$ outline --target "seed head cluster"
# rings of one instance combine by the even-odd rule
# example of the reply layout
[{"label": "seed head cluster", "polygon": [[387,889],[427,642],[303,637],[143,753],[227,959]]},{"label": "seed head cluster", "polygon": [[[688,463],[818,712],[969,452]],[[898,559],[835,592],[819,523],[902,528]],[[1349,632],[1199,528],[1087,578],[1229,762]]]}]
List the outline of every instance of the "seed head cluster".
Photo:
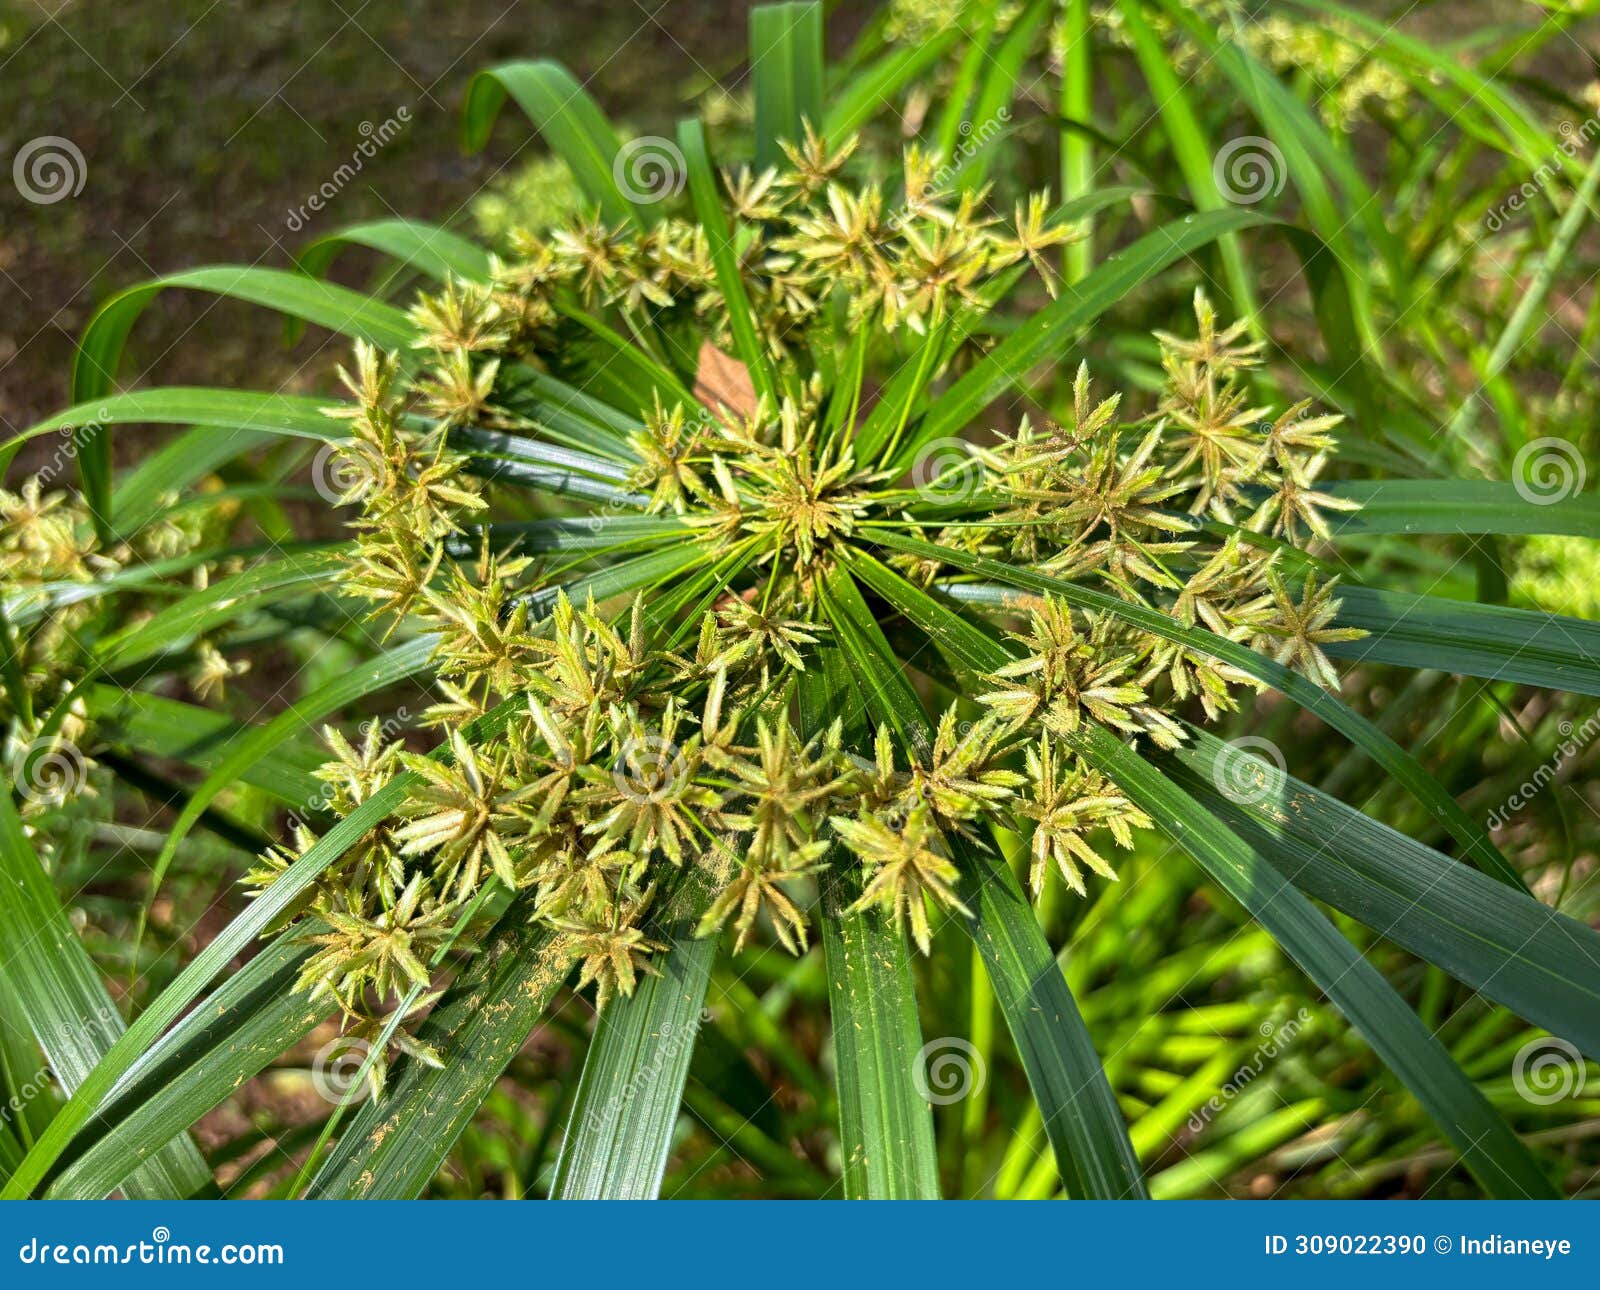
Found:
[{"label": "seed head cluster", "polygon": [[[795,686],[842,634],[828,589],[883,527],[1090,585],[1336,681],[1322,646],[1355,634],[1335,626],[1333,588],[1284,564],[1284,545],[1322,536],[1339,500],[1316,489],[1337,418],[1256,407],[1246,383],[1260,351],[1196,294],[1196,334],[1161,337],[1166,392],[1131,421],[1079,371],[1061,423],[1032,418],[971,444],[956,493],[940,478],[909,488],[895,436],[861,457],[859,435],[883,386],[864,374],[923,365],[925,388],[982,355],[959,341],[1027,278],[1057,288],[1043,252],[1071,238],[1039,198],[1004,223],[985,215],[986,190],[952,196],[928,190],[929,164],[913,151],[895,193],[847,177],[852,151],[809,134],[782,169],[724,176],[725,215],[736,232],[741,288],[777,389],[758,394],[752,372],[729,356],[737,337],[704,228],[686,217],[618,227],[590,214],[540,236],[522,235],[489,284],[454,283],[416,305],[417,353],[358,352],[341,409],[355,534],[346,584],[391,631],[432,633],[440,701],[424,717],[440,738],[430,757],[373,736],[357,748],[330,731],[337,757],[325,770],[345,811],[408,771],[405,805],[319,879],[306,912],[319,921],[304,981],[371,1027],[399,994],[426,1003],[438,947],[462,934],[490,889],[526,892],[602,1005],[652,970],[673,918],[744,947],[762,928],[792,953],[807,948],[816,880],[830,867],[847,881],[856,909],[879,909],[928,950],[936,911],[962,912],[960,847],[992,847],[996,825],[1030,837],[1033,891],[1053,872],[1080,894],[1089,874],[1115,878],[1106,843],[1125,848],[1151,820],[1064,741],[1084,721],[1164,747],[1181,741],[1184,705],[1216,718],[1248,678],[1207,655],[1047,596],[982,599],[1016,661],[968,682],[924,743],[884,724],[860,739],[843,711],[816,729],[799,728]],[[613,491],[578,492],[588,518],[543,521],[574,541],[546,542],[496,515],[526,513],[513,467],[531,443],[581,452]],[[912,585],[955,596],[973,580],[942,560],[893,554],[884,561]],[[270,883],[313,839],[268,857],[253,879]]]},{"label": "seed head cluster", "polygon": [[[1259,406],[1249,385],[1261,348],[1196,293],[1193,334],[1159,335],[1164,388],[1139,412],[1098,394],[1081,366],[1060,409],[1036,408],[1006,428],[930,445],[921,424],[947,383],[986,358],[985,322],[1061,290],[1050,263],[1075,233],[1040,194],[997,219],[984,186],[939,192],[931,159],[912,149],[895,183],[876,182],[850,140],[836,147],[809,130],[781,167],[722,176],[722,230],[671,212],[616,225],[590,213],[516,239],[487,282],[452,281],[414,304],[415,347],[394,354],[359,345],[328,423],[338,502],[349,508],[340,585],[386,637],[429,640],[436,699],[413,732],[374,724],[356,738],[328,728],[327,803],[345,817],[384,793],[399,804],[313,881],[291,912],[309,949],[301,984],[341,1009],[351,1027],[434,1061],[403,1023],[431,1003],[448,951],[473,945],[515,892],[602,1006],[633,989],[676,934],[729,935],[738,950],[762,936],[804,953],[822,879],[929,948],[940,916],[966,912],[963,858],[1009,829],[1027,838],[1035,894],[1055,875],[1079,895],[1151,821],[1109,777],[1072,749],[1085,722],[1160,748],[1184,739],[1183,719],[1217,719],[1251,680],[1207,652],[1048,595],[1020,595],[964,571],[981,558],[1047,575],[1268,654],[1331,687],[1337,680],[1323,647],[1358,634],[1336,624],[1338,599],[1294,548],[1328,537],[1328,516],[1347,505],[1318,487],[1338,418]],[[33,484],[3,497],[7,580],[100,577],[92,529]],[[1003,643],[1011,662],[975,672],[938,666],[940,633],[901,616],[856,576],[866,561],[906,593],[939,602]],[[939,715],[925,731],[882,721],[870,650],[921,689]],[[214,701],[245,663],[225,639],[195,641],[193,693]],[[268,888],[318,842],[301,826],[247,875],[253,889]],[[853,691],[803,726],[799,693],[825,675]],[[916,556],[886,544],[892,534],[925,542]],[[53,686],[72,685],[65,653]]]}]

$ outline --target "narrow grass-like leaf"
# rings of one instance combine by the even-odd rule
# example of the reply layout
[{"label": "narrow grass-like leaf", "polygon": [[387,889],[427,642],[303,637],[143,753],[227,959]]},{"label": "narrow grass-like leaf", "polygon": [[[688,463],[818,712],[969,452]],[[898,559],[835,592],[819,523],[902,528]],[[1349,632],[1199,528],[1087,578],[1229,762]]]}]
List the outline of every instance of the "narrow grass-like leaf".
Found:
[{"label": "narrow grass-like leaf", "polygon": [[1467,676],[1509,681],[1587,695],[1600,695],[1600,624],[1568,616],[1343,584],[1338,589],[1341,606],[1336,623],[1369,631],[1364,639],[1329,644],[1327,652],[1334,657],[1414,668],[1432,668]]},{"label": "narrow grass-like leaf", "polygon": [[[0,1194],[0,1199],[18,1199],[31,1195],[70,1142],[133,1063],[185,1011],[223,969],[261,934],[294,908],[315,880],[403,802],[417,776],[405,771],[337,823],[244,910],[224,927],[105,1053],[32,1148]],[[510,698],[466,727],[463,736],[477,743],[502,730],[521,702]],[[431,754],[442,761],[449,757],[448,748]]]},{"label": "narrow grass-like leaf", "polygon": [[[736,248],[725,217],[715,175],[707,153],[703,128],[699,120],[685,120],[679,126],[679,141],[685,160],[691,197],[697,214],[705,231],[719,287],[725,303],[737,354],[747,369],[758,393],[774,400],[778,391],[770,360],[758,333],[740,270]],[[816,9],[815,5],[796,5],[797,9]]]},{"label": "narrow grass-like leaf", "polygon": [[[963,872],[962,897],[973,916],[963,922],[982,956],[999,1005],[1021,1055],[1063,1183],[1071,1196],[1121,1200],[1146,1195],[1126,1126],[1100,1060],[1061,969],[1016,878],[1002,860],[959,838],[953,840]],[[854,551],[849,561],[852,572],[927,634],[947,655],[980,676],[1013,660],[1003,645],[870,556]]]},{"label": "narrow grass-like leaf", "polygon": [[[172,274],[124,290],[101,305],[82,334],[74,358],[71,382],[73,404],[82,404],[105,397],[112,391],[128,333],[149,303],[163,291],[172,288],[192,289],[256,304],[389,349],[406,348],[416,331],[403,312],[363,294],[288,271],[244,266],[212,266]],[[90,511],[103,540],[110,537],[110,444],[102,435],[82,429],[75,432],[81,480]]]},{"label": "narrow grass-like leaf", "polygon": [[[1594,200],[1600,189],[1600,152],[1590,160],[1583,176],[1544,252],[1530,281],[1518,293],[1515,306],[1480,369],[1480,388],[1491,387],[1528,339],[1543,325],[1546,315],[1542,312],[1548,295],[1579,237],[1594,215]],[[1480,390],[1472,390],[1461,403],[1445,427],[1451,433],[1470,437],[1475,428]]]},{"label": "narrow grass-like leaf", "polygon": [[[831,867],[822,877],[821,928],[828,986],[839,1109],[844,1194],[851,1199],[933,1199],[940,1195],[931,1108],[917,1093],[912,1076],[922,1058],[922,1038],[907,943],[904,935],[873,911],[847,912],[861,888]],[[819,649],[819,658],[799,679],[801,731],[809,737],[825,730],[838,715],[849,719],[851,745],[866,748],[864,709],[853,700],[852,681],[840,648],[830,641]],[[831,856],[836,862],[841,852],[836,845]]]},{"label": "narrow grass-like leaf", "polygon": [[[1145,0],[1118,0],[1117,8],[1164,127],[1169,144],[1196,207],[1203,211],[1223,210],[1227,206],[1214,172],[1216,152],[1206,137],[1188,91],[1164,45],[1151,26],[1145,12]],[[1230,233],[1220,236],[1219,247],[1225,277],[1235,309],[1259,331],[1258,307],[1252,274],[1245,267],[1242,248],[1236,236]]]},{"label": "narrow grass-like leaf", "polygon": [[[1065,0],[1060,36],[1061,66],[1060,108],[1064,119],[1087,123],[1093,110],[1092,52],[1090,0]],[[1060,186],[1062,199],[1069,202],[1087,194],[1095,187],[1094,160],[1094,140],[1081,132],[1063,128],[1060,133]],[[1064,253],[1064,278],[1070,285],[1079,282],[1091,271],[1094,261],[1093,223],[1085,220],[1080,239],[1067,247]]]},{"label": "narrow grass-like leaf", "polygon": [[401,268],[414,269],[441,282],[453,278],[487,282],[491,267],[489,253],[468,239],[445,228],[418,221],[394,218],[353,224],[313,240],[300,251],[295,260],[301,271],[315,278],[323,278],[342,251],[353,246],[373,249],[397,261]]},{"label": "narrow grass-like leaf", "polygon": [[566,955],[548,926],[532,921],[533,894],[512,901],[476,959],[460,974],[420,1028],[417,1036],[445,1060],[439,1068],[411,1058],[403,1059],[380,1098],[366,1103],[347,1127],[313,1181],[307,1196],[311,1198],[414,1199],[426,1188],[455,1141],[518,1051],[568,974]]},{"label": "narrow grass-like leaf", "polygon": [[1363,534],[1563,535],[1600,539],[1600,497],[1586,494],[1529,501],[1513,483],[1484,480],[1426,480],[1339,481],[1328,486],[1329,493],[1359,503],[1361,508],[1332,517],[1334,538]]},{"label": "narrow grass-like leaf", "polygon": [[749,24],[751,79],[755,103],[755,165],[764,168],[783,160],[779,140],[798,142],[803,138],[803,121],[820,130],[823,120],[823,17],[821,3],[808,1],[758,5],[751,10]]},{"label": "narrow grass-like leaf", "polygon": [[265,544],[198,550],[164,560],[127,566],[92,582],[57,581],[17,589],[11,601],[4,602],[12,624],[21,627],[38,621],[47,614],[70,605],[87,604],[130,591],[171,598],[182,589],[169,580],[220,559],[248,561],[271,555],[298,555],[347,548],[344,542],[323,541],[307,543]]},{"label": "narrow grass-like leaf", "polygon": [[[1145,1194],[1135,1154],[1109,1081],[1064,976],[1017,881],[1003,860],[981,853],[970,841],[952,839],[963,874],[961,893],[971,915],[961,920],[983,958],[998,1003],[1022,1058],[1063,1183],[1074,1196],[1098,1199],[1138,1198]],[[894,665],[892,653],[855,589],[837,578],[830,586],[830,600],[847,608],[845,641],[858,637],[857,652],[873,664],[857,667],[856,675],[867,711],[909,729],[916,743],[926,746],[933,740],[928,720],[902,672],[891,679],[881,671]],[[980,673],[1003,666],[1011,657],[1005,649],[885,567],[858,553],[850,562],[887,599],[951,653]]]},{"label": "narrow grass-like leaf", "polygon": [[504,370],[500,395],[507,405],[536,423],[552,440],[628,462],[637,460],[626,440],[642,426],[641,422],[600,399],[595,398],[548,374],[523,365]]},{"label": "narrow grass-like leaf", "polygon": [[964,23],[966,46],[947,91],[933,134],[935,155],[946,162],[953,157],[964,124],[970,131],[969,107],[981,74],[990,57],[988,52],[999,15],[998,5],[992,0],[980,0],[968,7],[969,19]]},{"label": "narrow grass-like leaf", "polygon": [[1472,105],[1483,110],[1503,135],[1502,147],[1534,171],[1547,162],[1577,166],[1573,156],[1558,147],[1556,139],[1543,129],[1534,113],[1511,92],[1504,80],[1488,77],[1451,51],[1404,32],[1397,24],[1328,0],[1290,0],[1295,7],[1311,12],[1333,16],[1364,33],[1352,37],[1367,57],[1380,52],[1392,68],[1405,69],[1409,63],[1425,77],[1449,84],[1460,93],[1462,106]]},{"label": "narrow grass-like leaf", "polygon": [[502,431],[476,428],[459,430],[452,438],[452,445],[463,450],[553,467],[565,471],[571,471],[620,484],[628,481],[630,474],[628,467],[584,451],[547,443]]},{"label": "narrow grass-like leaf", "polygon": [[[1262,178],[1267,185],[1290,179],[1299,193],[1311,226],[1317,230],[1340,267],[1365,352],[1382,359],[1384,353],[1373,312],[1364,250],[1352,238],[1353,225],[1362,228],[1383,253],[1391,274],[1404,270],[1405,254],[1385,224],[1383,207],[1307,105],[1241,45],[1217,38],[1215,25],[1201,21],[1176,0],[1161,0],[1162,9],[1188,34],[1238,90],[1262,128],[1280,149],[1287,175],[1278,175],[1270,168]],[[1333,177],[1348,191],[1348,201],[1342,205],[1328,178]]]},{"label": "narrow grass-like leaf", "polygon": [[646,226],[656,219],[651,207],[631,201],[619,185],[618,172],[626,157],[619,160],[620,142],[598,106],[567,69],[553,61],[509,63],[477,73],[470,82],[463,110],[463,139],[468,152],[478,152],[484,145],[508,94],[518,102],[553,151],[566,162],[581,189],[609,221]]},{"label": "narrow grass-like leaf", "polygon": [[[692,407],[694,396],[677,374],[655,358],[631,338],[623,335],[589,312],[558,299],[554,306],[558,314],[588,332],[590,362],[578,364],[576,374],[566,373],[595,398],[609,401],[623,408],[648,409],[657,396],[667,408],[677,402]],[[574,345],[572,354],[583,354],[584,346]]]},{"label": "narrow grass-like leaf", "polygon": [[121,629],[96,642],[92,653],[101,671],[126,667],[277,600],[333,588],[344,570],[344,561],[326,553],[307,553],[262,563],[221,580],[161,610],[148,619]]},{"label": "narrow grass-like leaf", "polygon": [[1289,881],[1198,802],[1107,731],[1085,724],[1065,740],[1150,815],[1158,827],[1250,912],[1341,1011],[1418,1100],[1488,1194],[1505,1199],[1554,1198],[1559,1195],[1525,1146],[1436,1038],[1382,976]]},{"label": "narrow grass-like leaf", "polygon": [[1064,1186],[1071,1197],[1091,1199],[1136,1199],[1147,1195],[1125,1121],[1078,1006],[1024,892],[1004,860],[957,840],[956,845],[965,876],[961,896],[975,916],[963,921],[983,959],[998,1004],[1020,1054]]},{"label": "narrow grass-like leaf", "polygon": [[[213,800],[245,775],[252,765],[288,740],[359,700],[425,670],[438,641],[432,634],[407,641],[353,667],[299,698],[264,724],[241,728],[220,762],[194,791],[169,830],[167,839],[154,863],[143,908],[147,911],[155,899],[178,846]],[[309,800],[299,805],[308,809],[316,803]]]},{"label": "narrow grass-like leaf", "polygon": [[1010,117],[1010,106],[1015,100],[1024,65],[1034,49],[1039,30],[1057,8],[1055,0],[1033,0],[1013,19],[1009,29],[992,56],[986,56],[982,80],[970,120],[971,129],[978,135],[975,141],[969,133],[964,163],[956,171],[955,186],[961,190],[970,190],[983,183],[999,150],[990,145],[992,137]]},{"label": "narrow grass-like leaf", "polygon": [[[565,552],[621,551],[637,546],[657,546],[669,539],[684,538],[690,529],[672,515],[601,515],[591,518],[569,518],[493,523],[486,530],[496,548],[514,541],[518,550],[532,553]],[[452,544],[452,552],[466,558],[477,553],[477,535],[485,529],[469,530],[469,535]]]},{"label": "narrow grass-like leaf", "polygon": [[1409,838],[1270,765],[1240,760],[1248,754],[1203,731],[1190,729],[1190,743],[1163,758],[1175,780],[1307,894],[1336,907],[1530,1021],[1552,1030],[1600,1061],[1600,990],[1593,967],[1600,962],[1600,933]]},{"label": "narrow grass-like leaf", "polygon": [[[69,1092],[83,1087],[98,1063],[124,1032],[123,1020],[105,984],[71,926],[51,884],[30,846],[11,795],[0,792],[0,871],[7,892],[0,904],[0,945],[6,946],[0,981],[17,1002],[57,1078]],[[185,1137],[153,1152],[117,1180],[131,1198],[182,1199],[212,1191],[212,1177],[194,1144]]]},{"label": "narrow grass-like leaf", "polygon": [[44,419],[0,445],[0,456],[9,457],[22,443],[45,434],[73,428],[99,437],[107,426],[127,424],[177,424],[282,434],[321,440],[343,437],[348,431],[322,411],[333,401],[315,397],[199,387],[159,387],[109,395],[73,406]]},{"label": "narrow grass-like leaf", "polygon": [[261,951],[145,1053],[107,1101],[82,1139],[85,1144],[50,1181],[47,1194],[52,1199],[93,1199],[106,1195],[123,1175],[157,1145],[171,1141],[299,1041],[324,1017],[328,1008],[294,989],[298,971],[311,950],[285,935]]},{"label": "narrow grass-like leaf", "polygon": [[234,427],[219,429],[207,426],[196,426],[176,436],[143,459],[117,483],[111,496],[113,531],[121,536],[129,536],[154,519],[162,510],[164,497],[187,495],[190,485],[263,444],[268,437],[257,430]]},{"label": "narrow grass-like leaf", "polygon": [[922,42],[889,50],[868,67],[859,72],[831,96],[826,118],[826,137],[837,142],[858,131],[875,115],[893,104],[899,92],[940,59],[962,35],[960,24],[952,24]]},{"label": "narrow grass-like leaf", "polygon": [[240,266],[211,266],[171,274],[122,291],[100,306],[81,337],[73,368],[72,387],[74,403],[84,403],[111,392],[126,339],[138,317],[160,292],[176,288],[200,291],[259,305],[390,350],[407,348],[417,331],[403,311],[356,291],[285,270]]},{"label": "narrow grass-like leaf", "polygon": [[[96,683],[83,688],[85,706],[94,719],[97,737],[117,748],[183,763],[205,772],[222,765],[240,728],[237,721],[226,713],[141,691]],[[323,783],[310,773],[327,761],[327,751],[308,742],[304,732],[252,759],[236,778],[283,801],[302,805],[316,797]]]},{"label": "narrow grass-like leaf", "polygon": [[640,979],[632,995],[613,999],[598,1019],[580,1079],[552,1185],[552,1195],[562,1199],[654,1199],[659,1191],[704,1008],[706,991],[719,942],[716,937],[696,939],[694,918],[675,919],[664,932],[669,948],[652,959],[656,972]]},{"label": "narrow grass-like leaf", "polygon": [[23,1158],[27,1145],[47,1124],[56,1104],[48,1089],[52,1080],[49,1067],[36,1043],[19,994],[0,990],[0,1085],[6,1104],[13,1112],[0,1123],[0,1183],[4,1180]]}]

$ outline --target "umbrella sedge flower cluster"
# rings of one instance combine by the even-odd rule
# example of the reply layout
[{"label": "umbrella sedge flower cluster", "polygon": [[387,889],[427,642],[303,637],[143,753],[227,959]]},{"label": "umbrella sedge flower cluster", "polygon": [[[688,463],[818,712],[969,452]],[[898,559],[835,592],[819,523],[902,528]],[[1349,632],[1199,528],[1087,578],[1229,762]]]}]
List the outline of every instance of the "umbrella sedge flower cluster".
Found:
[{"label": "umbrella sedge flower cluster", "polygon": [[[220,546],[239,513],[237,502],[207,495],[220,489],[205,488],[182,509],[172,494],[159,494],[150,508],[155,515],[133,538],[103,545],[95,536],[87,507],[78,496],[46,487],[57,468],[26,477],[14,492],[0,487],[0,674],[0,722],[5,726],[0,759],[18,793],[20,814],[45,848],[57,842],[34,823],[70,797],[93,792],[91,774],[97,764],[80,749],[92,741],[94,725],[80,689],[94,669],[86,644],[106,603],[115,603],[117,624],[131,634],[175,594],[204,591],[212,580],[236,571],[236,560],[194,560],[194,555]],[[249,671],[249,659],[226,658],[214,642],[201,635],[191,640],[187,682],[200,700],[221,700],[228,681]],[[108,595],[120,575],[152,567],[173,572],[146,577]],[[97,595],[81,595],[85,587],[96,587]]]},{"label": "umbrella sedge flower cluster", "polygon": [[[334,809],[348,813],[409,771],[404,804],[317,878],[302,906],[314,948],[302,982],[339,1003],[355,1026],[379,1026],[400,996],[423,1008],[442,949],[472,934],[488,894],[514,891],[603,1006],[649,971],[672,925],[747,942],[759,927],[801,953],[816,879],[832,869],[858,909],[879,909],[928,950],[931,910],[961,911],[959,849],[991,846],[994,825],[1030,835],[1033,892],[1054,872],[1081,895],[1088,873],[1114,879],[1106,842],[1126,848],[1150,819],[1066,742],[1082,722],[1163,747],[1181,741],[1180,709],[1218,717],[1249,678],[1204,653],[1049,596],[989,595],[956,558],[979,556],[1055,576],[1256,648],[1333,686],[1323,645],[1359,634],[1336,626],[1334,588],[1288,557],[1343,503],[1317,489],[1337,418],[1257,407],[1247,384],[1259,350],[1197,295],[1194,336],[1160,335],[1167,381],[1160,401],[1131,419],[1079,369],[1057,421],[1028,417],[1003,435],[973,427],[970,448],[930,476],[919,424],[942,382],[984,360],[979,324],[1013,294],[1039,300],[1059,289],[1045,255],[1071,237],[1038,196],[1004,222],[986,215],[986,191],[931,192],[929,160],[913,151],[895,188],[848,179],[850,152],[808,134],[781,169],[725,175],[722,198],[742,299],[731,307],[708,230],[692,218],[615,225],[593,215],[518,245],[486,283],[453,282],[414,307],[420,338],[412,354],[357,353],[339,446],[355,538],[344,584],[390,632],[434,635],[436,755],[331,733]],[[830,650],[848,657],[863,628],[847,604],[865,605],[900,667],[930,662],[937,640],[865,593],[853,574],[865,560],[896,584],[992,622],[1015,662],[971,676],[922,742],[888,725],[850,726],[872,699],[867,670],[847,667],[863,693],[802,730],[797,693]],[[315,842],[308,834],[263,859],[250,881],[268,885]],[[891,532],[922,540],[915,555],[882,544]]]}]

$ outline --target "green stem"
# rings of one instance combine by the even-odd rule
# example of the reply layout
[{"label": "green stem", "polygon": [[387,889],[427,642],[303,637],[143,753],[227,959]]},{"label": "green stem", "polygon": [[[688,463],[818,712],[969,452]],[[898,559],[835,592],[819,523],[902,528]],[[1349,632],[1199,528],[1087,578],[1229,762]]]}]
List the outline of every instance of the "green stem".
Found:
[{"label": "green stem", "polygon": [[[1092,113],[1090,20],[1088,0],[1067,0],[1062,41],[1061,115],[1070,120],[1087,123]],[[1064,129],[1060,132],[1062,201],[1067,202],[1089,195],[1094,183],[1094,156],[1092,139],[1081,133]],[[1093,218],[1082,220],[1082,237],[1063,248],[1063,273],[1067,284],[1075,284],[1087,276],[1093,265]]]},{"label": "green stem", "polygon": [[1479,386],[1459,408],[1446,428],[1449,433],[1470,436],[1475,428],[1479,392],[1497,378],[1523,343],[1533,324],[1535,314],[1542,308],[1557,273],[1581,230],[1600,183],[1600,149],[1597,149],[1571,204],[1561,218],[1552,241],[1530,283],[1487,360]]},{"label": "green stem", "polygon": [[929,369],[936,353],[942,350],[944,342],[944,325],[941,305],[929,320],[929,330],[920,349],[915,378],[908,389],[894,430],[885,449],[879,456],[879,463],[892,463],[897,448],[915,405],[927,380]]}]

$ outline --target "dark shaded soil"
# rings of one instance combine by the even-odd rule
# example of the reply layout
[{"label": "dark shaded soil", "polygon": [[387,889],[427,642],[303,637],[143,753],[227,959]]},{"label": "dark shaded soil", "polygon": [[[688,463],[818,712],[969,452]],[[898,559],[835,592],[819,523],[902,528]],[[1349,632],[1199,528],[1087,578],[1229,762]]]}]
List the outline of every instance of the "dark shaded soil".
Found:
[{"label": "dark shaded soil", "polygon": [[[745,5],[734,0],[310,0],[294,3],[253,0],[37,0],[0,0],[0,299],[0,434],[19,429],[65,404],[72,345],[95,305],[113,291],[161,272],[214,262],[286,266],[294,249],[316,235],[355,220],[399,214],[448,222],[503,168],[537,148],[525,121],[509,111],[483,156],[467,158],[459,147],[459,106],[473,72],[507,59],[553,57],[567,63],[613,117],[662,128],[712,82],[736,89],[744,74]],[[291,382],[321,342],[314,338],[287,353],[275,319],[234,304],[178,293],[160,300],[136,329],[123,376],[146,373],[155,381],[273,388]],[[65,137],[85,158],[82,190],[49,205],[24,201],[9,173],[16,153],[41,135]],[[398,131],[319,214],[308,212],[299,230],[291,216],[387,121]]]}]

